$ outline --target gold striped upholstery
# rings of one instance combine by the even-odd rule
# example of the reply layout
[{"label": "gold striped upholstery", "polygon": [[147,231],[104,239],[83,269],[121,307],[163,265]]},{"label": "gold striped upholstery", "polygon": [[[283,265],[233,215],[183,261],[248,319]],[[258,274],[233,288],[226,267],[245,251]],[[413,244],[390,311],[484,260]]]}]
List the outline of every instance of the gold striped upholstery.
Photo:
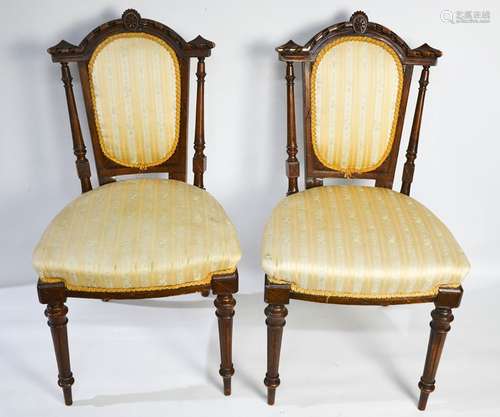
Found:
[{"label": "gold striped upholstery", "polygon": [[382,164],[391,150],[396,128],[398,111],[402,93],[403,71],[401,61],[394,51],[382,41],[362,36],[346,36],[333,41],[325,46],[318,55],[312,69],[311,78],[311,127],[313,148],[316,155],[325,167],[344,172],[346,176],[356,173],[372,171]]},{"label": "gold striped upholstery", "polygon": [[439,286],[458,287],[468,272],[469,264],[462,250],[448,229],[432,212],[410,197],[388,189],[373,187],[351,186],[323,186],[294,194],[282,200],[274,210],[265,230],[262,253],[262,265],[271,282],[288,282],[296,292],[336,296],[378,298],[402,296],[416,296],[436,294]]},{"label": "gold striped upholstery", "polygon": [[206,191],[179,181],[155,179],[125,180],[105,185],[78,197],[57,215],[46,230],[34,252],[33,261],[36,270],[43,281],[65,281],[67,288],[92,291],[101,289],[127,291],[189,285],[210,282],[213,273],[233,272],[241,255],[235,230],[220,204]]},{"label": "gold striped upholstery", "polygon": [[124,166],[144,168],[162,163],[172,155],[177,145],[179,133],[180,101],[180,80],[179,65],[175,52],[166,42],[152,35],[141,33],[125,33],[112,36],[101,43],[94,52],[89,63],[89,76],[95,121],[100,142],[103,152],[108,158]]}]

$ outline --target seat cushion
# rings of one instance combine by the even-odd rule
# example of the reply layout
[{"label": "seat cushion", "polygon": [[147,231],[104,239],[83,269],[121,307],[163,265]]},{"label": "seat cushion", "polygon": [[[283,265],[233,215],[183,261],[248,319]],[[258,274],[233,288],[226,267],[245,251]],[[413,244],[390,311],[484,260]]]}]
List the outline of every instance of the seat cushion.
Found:
[{"label": "seat cushion", "polygon": [[403,296],[420,296],[437,294],[439,286],[458,287],[468,272],[470,266],[461,248],[444,224],[430,211],[415,200],[403,194],[385,188],[354,186],[324,186],[294,194],[282,200],[274,210],[265,230],[262,257],[262,266],[271,282],[291,284],[294,291],[313,294],[350,297],[385,298]]},{"label": "seat cushion", "polygon": [[41,281],[65,281],[67,288],[81,290],[115,290],[119,291],[152,289],[174,286],[178,287],[210,282],[212,274],[233,272],[241,255],[235,230],[220,204],[206,191],[179,181],[156,179],[142,179],[121,181],[102,186],[78,197],[62,210],[53,220],[44,233],[34,252],[33,263]]}]

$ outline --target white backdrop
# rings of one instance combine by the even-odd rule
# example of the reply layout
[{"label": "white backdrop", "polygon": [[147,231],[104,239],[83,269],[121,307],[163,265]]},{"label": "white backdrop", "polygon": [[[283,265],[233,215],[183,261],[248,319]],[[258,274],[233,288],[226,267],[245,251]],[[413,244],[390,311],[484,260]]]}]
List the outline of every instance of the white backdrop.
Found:
[{"label": "white backdrop", "polygon": [[[357,9],[365,10],[371,20],[381,23],[395,31],[414,48],[426,42],[445,53],[438,66],[431,71],[412,195],[432,210],[449,226],[471,260],[472,271],[465,288],[493,285],[499,267],[500,203],[494,169],[499,165],[500,144],[498,140],[500,52],[498,44],[500,32],[498,3],[493,1],[419,1],[410,5],[394,1],[323,1],[308,2],[293,0],[237,2],[233,1],[122,1],[98,0],[76,1],[48,0],[42,1],[2,0],[3,19],[0,46],[2,69],[0,80],[0,182],[1,192],[0,219],[1,265],[0,286],[35,283],[36,277],[31,267],[32,249],[51,218],[67,203],[79,194],[79,182],[76,176],[66,105],[58,66],[51,63],[46,49],[63,39],[76,44],[92,29],[105,21],[119,17],[125,8],[135,7],[143,16],[164,22],[189,40],[200,34],[218,44],[207,63],[206,106],[206,132],[208,163],[205,186],[223,205],[238,229],[243,249],[240,277],[242,291],[256,291],[262,288],[263,276],[259,264],[261,233],[272,208],[286,191],[285,161],[285,86],[283,81],[284,65],[278,61],[274,48],[290,39],[302,44],[327,25],[347,19]],[[468,11],[490,10],[491,22],[482,24],[453,24],[441,21],[440,14],[445,9]],[[417,87],[414,83],[403,137],[402,150],[406,147]],[[80,105],[80,117],[90,153],[90,143],[84,110]],[[81,100],[77,74],[74,70],[76,92]],[[192,122],[189,137],[193,138]]]}]

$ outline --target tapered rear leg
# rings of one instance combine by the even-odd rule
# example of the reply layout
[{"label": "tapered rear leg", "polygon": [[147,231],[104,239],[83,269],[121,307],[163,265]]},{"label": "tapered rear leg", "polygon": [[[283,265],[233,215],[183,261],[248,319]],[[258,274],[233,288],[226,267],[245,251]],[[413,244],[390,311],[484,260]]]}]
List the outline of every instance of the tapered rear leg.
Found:
[{"label": "tapered rear leg", "polygon": [[418,406],[418,410],[425,410],[429,395],[435,388],[435,378],[443,349],[446,336],[451,327],[450,325],[453,320],[452,308],[458,307],[463,293],[462,288],[441,288],[435,302],[435,309],[431,312],[432,319],[430,323],[431,328],[425,364],[423,374],[418,385],[421,391]]},{"label": "tapered rear leg", "polygon": [[203,290],[201,291],[201,295],[204,297],[208,297],[210,295],[210,291],[208,288],[207,290]]},{"label": "tapered rear leg", "polygon": [[216,315],[218,319],[218,323],[220,350],[220,354],[221,360],[219,373],[223,379],[224,395],[231,395],[231,377],[235,373],[232,361],[232,336],[234,309],[236,302],[232,295],[238,291],[238,276],[237,271],[234,274],[217,276],[212,278],[212,291],[216,296],[214,303],[216,310]]},{"label": "tapered rear leg", "polygon": [[58,385],[63,389],[64,400],[66,405],[72,405],[72,393],[71,386],[75,382],[71,371],[68,342],[67,329],[67,315],[68,309],[64,302],[66,298],[64,294],[64,284],[60,283],[50,284],[39,282],[38,287],[38,291],[40,302],[47,305],[45,312],[51,332],[58,369]]}]

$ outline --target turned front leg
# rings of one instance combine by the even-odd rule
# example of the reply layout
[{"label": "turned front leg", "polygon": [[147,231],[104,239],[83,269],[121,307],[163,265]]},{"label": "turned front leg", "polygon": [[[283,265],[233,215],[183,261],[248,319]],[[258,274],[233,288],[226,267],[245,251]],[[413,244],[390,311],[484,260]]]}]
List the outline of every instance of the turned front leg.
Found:
[{"label": "turned front leg", "polygon": [[264,381],[268,391],[268,404],[273,405],[275,401],[275,395],[276,389],[280,384],[279,373],[278,371],[279,367],[280,353],[283,329],[285,325],[285,318],[287,315],[287,309],[284,305],[270,304],[265,308],[267,331],[267,372]]},{"label": "turned front leg", "polygon": [[450,324],[453,320],[452,310],[448,307],[437,307],[431,312],[432,320],[430,324],[431,329],[426,359],[423,374],[418,385],[421,391],[418,407],[421,410],[425,410],[429,394],[435,390],[435,378],[446,336],[451,327]]},{"label": "turned front leg", "polygon": [[214,302],[216,309],[216,315],[218,318],[219,338],[220,346],[221,361],[219,373],[223,378],[224,390],[224,395],[231,395],[231,377],[235,373],[232,361],[232,334],[235,300],[231,294],[218,294]]},{"label": "turned front leg", "polygon": [[69,353],[67,331],[67,316],[68,309],[64,303],[59,302],[52,304],[48,304],[46,309],[45,314],[48,319],[48,324],[51,330],[51,331],[58,369],[58,384],[63,390],[65,405],[72,405],[72,396],[71,387],[74,382],[74,379],[71,371]]}]

